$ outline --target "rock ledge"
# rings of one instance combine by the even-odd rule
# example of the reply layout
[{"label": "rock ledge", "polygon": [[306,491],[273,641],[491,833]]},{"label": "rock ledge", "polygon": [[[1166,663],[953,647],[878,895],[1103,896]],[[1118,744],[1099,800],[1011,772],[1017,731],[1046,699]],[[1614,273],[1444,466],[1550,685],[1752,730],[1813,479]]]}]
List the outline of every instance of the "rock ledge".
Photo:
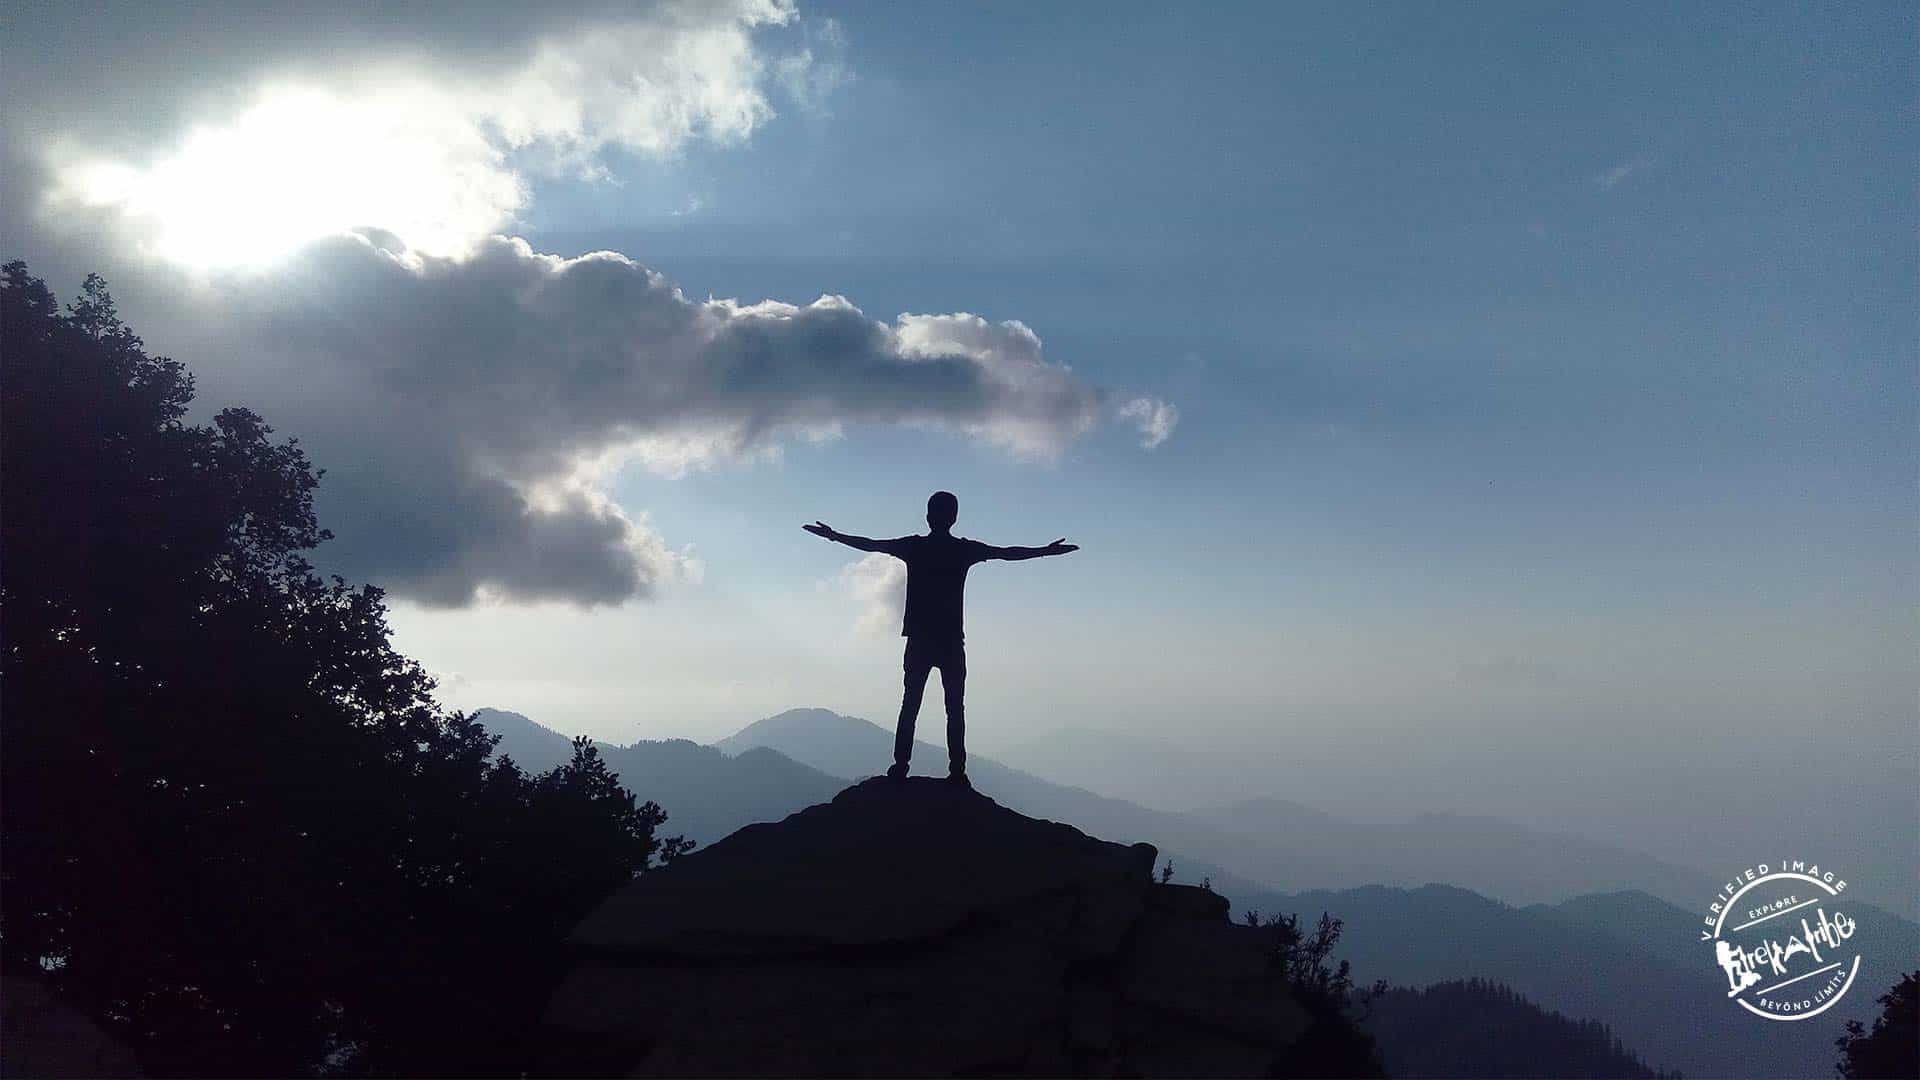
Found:
[{"label": "rock ledge", "polygon": [[1026,818],[979,794],[924,777],[898,782],[876,777],[776,823],[749,826],[630,885],[604,902],[571,935],[577,961],[549,1003],[549,1064],[555,1072],[642,1075],[1266,1075],[1275,1070],[1309,1026],[1309,1017],[1268,965],[1260,932],[1230,922],[1226,898],[1192,887],[1153,883],[1154,848],[1102,842],[1066,825]]}]

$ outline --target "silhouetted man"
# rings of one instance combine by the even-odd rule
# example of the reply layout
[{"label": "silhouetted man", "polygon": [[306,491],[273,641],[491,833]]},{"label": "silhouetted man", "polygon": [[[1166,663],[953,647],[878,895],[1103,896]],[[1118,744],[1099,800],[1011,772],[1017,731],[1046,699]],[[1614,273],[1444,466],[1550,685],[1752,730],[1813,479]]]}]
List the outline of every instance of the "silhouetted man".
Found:
[{"label": "silhouetted man", "polygon": [[973,564],[991,559],[1018,560],[1065,554],[1078,549],[1063,538],[1043,547],[999,547],[951,535],[958,512],[957,497],[941,490],[929,498],[926,512],[929,534],[881,540],[843,534],[818,521],[802,527],[812,533],[861,550],[891,554],[907,563],[908,579],[902,634],[907,639],[904,656],[904,694],[896,732],[894,762],[887,774],[897,779],[906,777],[914,739],[914,729],[927,678],[934,667],[941,670],[946,709],[950,781],[970,787],[965,771],[964,718],[965,654],[963,640],[963,593],[967,572]]}]

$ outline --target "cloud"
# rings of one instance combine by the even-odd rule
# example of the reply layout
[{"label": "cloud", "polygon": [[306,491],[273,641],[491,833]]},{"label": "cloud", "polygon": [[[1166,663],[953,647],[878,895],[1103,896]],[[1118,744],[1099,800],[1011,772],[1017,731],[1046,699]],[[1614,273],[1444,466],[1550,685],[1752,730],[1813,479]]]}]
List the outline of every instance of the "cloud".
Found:
[{"label": "cloud", "polygon": [[[703,573],[699,559],[610,497],[611,484],[631,464],[667,475],[777,457],[788,445],[836,439],[867,425],[907,425],[950,433],[1044,461],[1117,412],[1113,395],[1049,358],[1028,325],[960,313],[871,318],[843,296],[825,295],[809,304],[689,299],[662,275],[612,251],[560,259],[500,233],[531,197],[530,171],[593,171],[609,149],[664,157],[692,141],[739,142],[771,118],[770,84],[810,109],[844,80],[844,41],[831,23],[805,24],[785,0],[548,7],[475,1],[451,15],[407,4],[344,18],[327,5],[144,5],[108,18],[64,5],[24,28],[0,77],[11,105],[0,134],[0,233],[55,283],[105,270],[132,324],[196,370],[205,406],[246,403],[301,443],[325,474],[316,503],[336,539],[316,554],[322,567],[432,606],[545,602],[613,605]],[[1117,408],[1156,446],[1178,419],[1171,405],[1144,398]],[[805,47],[780,56],[763,39],[782,27],[802,29]],[[61,64],[84,48],[90,62],[68,76]]]},{"label": "cloud", "polygon": [[1141,446],[1146,449],[1154,449],[1164,443],[1172,434],[1179,422],[1179,410],[1173,405],[1157,398],[1139,397],[1126,402],[1117,409],[1117,417],[1137,424],[1141,434]]},{"label": "cloud", "polygon": [[1593,183],[1602,191],[1610,191],[1633,175],[1654,165],[1653,156],[1646,154],[1639,154],[1626,161],[1622,162],[1602,171],[1593,177]]},{"label": "cloud", "polygon": [[906,566],[900,559],[881,553],[871,553],[843,567],[835,580],[855,602],[858,610],[853,629],[857,634],[869,637],[890,637],[898,635],[904,614]]},{"label": "cloud", "polygon": [[[286,11],[284,32],[307,46],[297,59],[209,57],[221,74],[202,87],[156,71],[158,89],[142,83],[138,92],[193,99],[192,122],[155,125],[165,135],[128,142],[123,126],[102,133],[98,116],[63,116],[42,128],[62,133],[35,146],[57,176],[54,200],[117,208],[138,223],[152,251],[196,266],[250,265],[283,255],[310,239],[355,228],[377,227],[400,236],[413,250],[440,255],[466,255],[487,236],[510,227],[528,203],[528,175],[603,175],[608,149],[666,158],[693,141],[742,142],[775,114],[767,89],[773,84],[814,110],[846,79],[843,38],[829,21],[797,51],[769,57],[757,35],[798,21],[794,6],[781,0],[736,0],[730,3],[666,4],[620,10],[590,6],[555,12],[544,26],[487,6],[444,13],[433,26],[400,22],[357,55],[331,57],[327,31],[344,31],[318,12]],[[431,35],[471,19],[502,24],[514,45],[482,48],[455,32],[451,44]],[[44,100],[46,87],[28,87],[29,102]],[[247,35],[215,33],[214,43]]]},{"label": "cloud", "polygon": [[834,439],[865,425],[908,425],[955,433],[1030,459],[1051,458],[1113,410],[1108,393],[1046,357],[1040,337],[1019,321],[995,322],[967,313],[871,318],[843,297],[824,296],[807,305],[690,299],[663,276],[621,255],[603,252],[571,259],[537,253],[523,240],[493,237],[462,260],[394,250],[395,238],[373,234],[323,239],[269,273],[224,275],[213,289],[191,288],[178,273],[135,279],[135,291],[164,313],[152,340],[187,341],[204,386],[258,407],[328,469],[318,498],[335,540],[322,555],[329,566],[441,607],[487,600],[617,603],[698,569],[604,493],[630,462],[669,474],[774,456],[787,444]]},{"label": "cloud", "polygon": [[832,94],[853,81],[854,76],[846,60],[848,45],[844,32],[836,20],[825,18],[803,24],[804,43],[802,47],[775,62],[775,77],[788,96],[808,112],[823,113]]}]

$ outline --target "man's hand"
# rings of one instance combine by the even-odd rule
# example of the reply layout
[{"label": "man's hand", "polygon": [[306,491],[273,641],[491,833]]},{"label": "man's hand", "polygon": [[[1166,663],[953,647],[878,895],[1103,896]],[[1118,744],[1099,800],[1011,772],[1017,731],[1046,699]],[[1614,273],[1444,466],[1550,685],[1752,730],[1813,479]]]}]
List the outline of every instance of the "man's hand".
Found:
[{"label": "man's hand", "polygon": [[1079,550],[1078,545],[1068,544],[1063,537],[1046,546],[1042,551],[1047,555],[1060,555]]},{"label": "man's hand", "polygon": [[805,531],[830,540],[836,540],[839,536],[832,528],[821,521],[817,520],[813,523],[802,526]]}]

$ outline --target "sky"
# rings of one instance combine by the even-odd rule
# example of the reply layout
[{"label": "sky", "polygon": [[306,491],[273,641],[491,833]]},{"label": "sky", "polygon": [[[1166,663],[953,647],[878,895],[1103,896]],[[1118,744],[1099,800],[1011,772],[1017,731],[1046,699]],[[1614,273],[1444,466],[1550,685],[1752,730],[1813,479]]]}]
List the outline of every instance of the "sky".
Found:
[{"label": "sky", "polygon": [[1071,557],[978,567],[968,585],[970,743],[986,754],[1061,726],[1166,740],[1323,777],[1332,800],[1356,762],[1393,762],[1394,808],[1470,809],[1619,835],[1763,794],[1848,815],[1848,843],[1912,844],[1917,753],[1916,354],[1920,342],[1914,19],[1909,5],[1300,4],[1296,5],[496,4],[331,11],[312,5],[12,5],[3,17],[0,244],[65,294],[98,269],[136,330],[197,373],[203,410],[250,405],[324,467],[320,566],[389,589],[397,644],[437,674],[449,705],[504,707],[597,739],[718,738],[782,708],[818,705],[888,723],[897,705],[899,568],[800,532],[813,519],[872,537],[919,532],[929,491],[959,494],[959,533],[1000,544],[1079,543]]}]

